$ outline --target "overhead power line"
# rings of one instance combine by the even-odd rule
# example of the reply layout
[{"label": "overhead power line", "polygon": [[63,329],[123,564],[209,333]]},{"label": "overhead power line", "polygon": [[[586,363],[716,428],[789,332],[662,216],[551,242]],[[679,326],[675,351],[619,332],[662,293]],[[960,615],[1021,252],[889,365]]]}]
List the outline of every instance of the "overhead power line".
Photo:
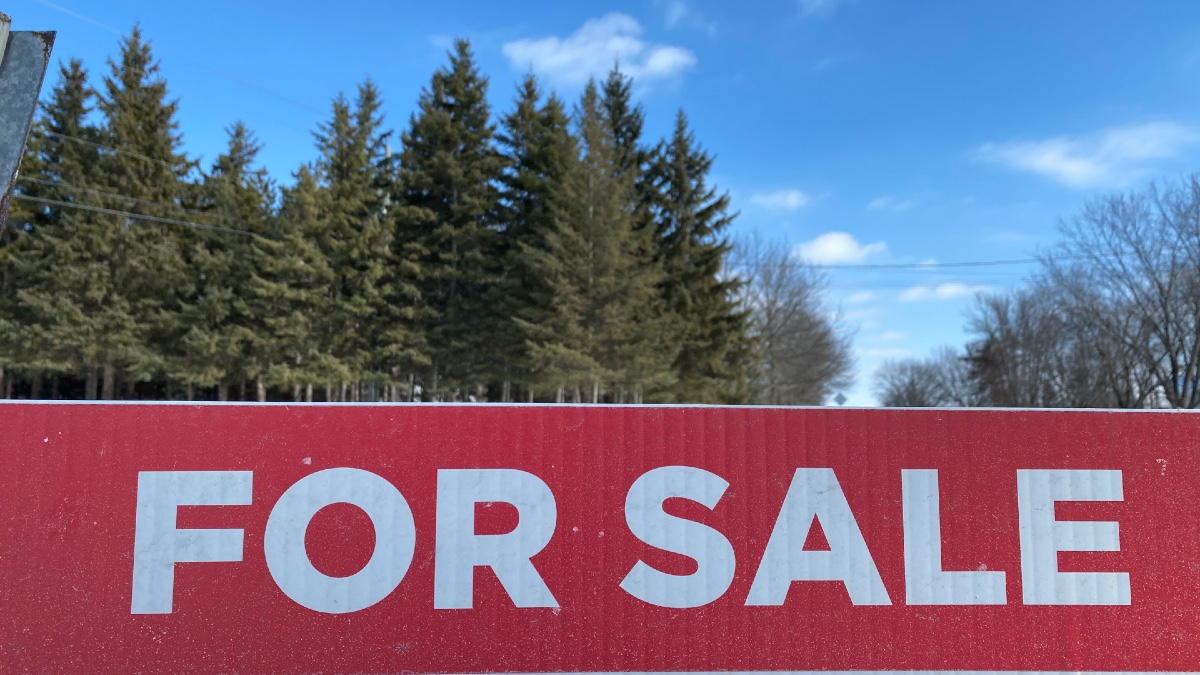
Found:
[{"label": "overhead power line", "polygon": [[[216,69],[203,63],[179,54],[164,50],[164,53],[168,53],[196,67],[233,82],[272,97],[301,109],[318,114],[324,114],[325,111],[296,100],[262,86]],[[38,0],[39,3],[57,11],[119,36],[124,36],[124,32],[82,14],[45,0]]]},{"label": "overhead power line", "polygon": [[17,178],[21,182],[38,184],[58,188],[63,191],[82,192],[118,199],[133,203],[156,206],[166,209],[179,211],[216,218],[223,221],[246,225],[245,221],[218,213],[187,208],[174,204],[136,198],[130,196],[66,183],[59,181],[50,181],[24,176]]},{"label": "overhead power line", "polygon": [[132,219],[195,228],[205,230],[251,237],[260,236],[252,232],[205,224],[133,213],[89,205],[48,199],[20,194],[16,194],[13,198],[63,208],[69,208],[125,217]]},{"label": "overhead power line", "polygon": [[115,153],[159,164],[174,169],[179,165],[153,158],[130,151],[59,133],[42,129],[39,133],[62,140],[66,140],[85,145],[99,149],[109,150]]}]

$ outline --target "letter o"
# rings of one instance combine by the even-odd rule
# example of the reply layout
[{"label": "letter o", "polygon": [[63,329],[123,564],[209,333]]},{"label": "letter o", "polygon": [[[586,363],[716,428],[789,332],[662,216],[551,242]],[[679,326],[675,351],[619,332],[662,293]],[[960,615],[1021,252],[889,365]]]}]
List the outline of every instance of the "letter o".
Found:
[{"label": "letter o", "polygon": [[[359,611],[378,603],[397,587],[409,569],[415,549],[415,525],[411,510],[403,496],[390,482],[373,473],[355,468],[333,468],[314,473],[296,482],[280,496],[269,517],[264,534],[264,549],[267,566],[277,585],[290,598],[304,607],[319,612],[337,614]],[[370,518],[376,533],[374,550],[368,563],[354,575],[342,578],[326,576],[313,566],[305,548],[305,536],[309,522],[320,509],[335,503],[347,503],[362,509]]]}]

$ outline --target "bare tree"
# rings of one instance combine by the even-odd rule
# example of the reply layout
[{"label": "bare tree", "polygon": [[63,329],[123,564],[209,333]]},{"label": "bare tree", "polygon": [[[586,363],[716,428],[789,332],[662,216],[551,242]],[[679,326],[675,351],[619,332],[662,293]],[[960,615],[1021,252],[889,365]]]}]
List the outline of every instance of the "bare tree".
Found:
[{"label": "bare tree", "polygon": [[741,300],[751,317],[751,328],[758,355],[759,366],[751,380],[756,403],[772,405],[819,405],[840,388],[850,386],[853,367],[849,333],[834,314],[824,306],[823,298],[827,281],[820,271],[797,258],[783,242],[766,242],[756,237],[739,242],[735,249],[733,272],[744,279]]},{"label": "bare tree", "polygon": [[874,391],[883,406],[890,407],[975,407],[983,404],[984,398],[971,374],[971,366],[963,354],[951,347],[942,347],[927,359],[910,359],[885,363],[875,374]]},{"label": "bare tree", "polygon": [[1002,407],[1047,407],[1070,408],[1093,407],[1140,407],[1144,400],[1137,393],[1145,389],[1139,382],[1137,369],[1119,343],[1090,316],[1105,310],[1082,288],[1068,288],[1062,285],[1067,280],[1055,281],[1041,277],[1027,288],[980,298],[971,316],[970,329],[977,337],[967,347],[971,378],[987,405]]},{"label": "bare tree", "polygon": [[1073,319],[1110,349],[1110,377],[1117,377],[1120,403],[1133,407],[1165,405],[1174,408],[1200,408],[1200,176],[1193,175],[1177,182],[1152,186],[1145,191],[1114,195],[1090,202],[1079,216],[1062,224],[1063,241],[1045,261],[1046,276],[1071,300],[1067,305]]}]

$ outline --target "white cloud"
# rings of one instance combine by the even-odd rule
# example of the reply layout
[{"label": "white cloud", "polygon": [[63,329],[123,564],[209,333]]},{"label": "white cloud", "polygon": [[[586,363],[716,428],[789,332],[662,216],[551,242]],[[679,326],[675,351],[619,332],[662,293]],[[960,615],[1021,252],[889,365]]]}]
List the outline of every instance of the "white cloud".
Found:
[{"label": "white cloud", "polygon": [[869,302],[873,300],[877,297],[872,291],[860,291],[849,296],[846,301],[849,304],[861,304]]},{"label": "white cloud", "polygon": [[815,16],[826,17],[832,15],[840,5],[848,4],[857,0],[800,0],[801,14],[805,16]]},{"label": "white cloud", "polygon": [[982,158],[1018,170],[1045,176],[1071,187],[1082,188],[1124,186],[1145,176],[1156,161],[1176,157],[1184,147],[1200,142],[1200,132],[1174,122],[1157,122],[1145,124],[1109,128],[1095,134],[1080,137],[1060,136],[1042,140],[984,144],[978,151]]},{"label": "white cloud", "polygon": [[799,244],[794,250],[794,254],[811,263],[821,264],[858,263],[873,255],[885,253],[887,249],[885,242],[878,242],[862,245],[852,235],[842,232],[831,232],[821,235],[812,241]]},{"label": "white cloud", "polygon": [[948,300],[971,296],[991,291],[990,287],[982,285],[971,285],[961,282],[948,282],[933,286],[915,286],[904,291],[900,296],[901,301],[908,302],[933,299],[938,300]]},{"label": "white cloud", "polygon": [[648,43],[641,38],[642,27],[634,18],[620,13],[610,13],[598,19],[590,20],[567,38],[549,37],[538,39],[523,39],[504,44],[502,51],[513,67],[519,69],[531,68],[537,73],[561,86],[576,86],[585,83],[589,78],[603,76],[618,62],[622,71],[642,83],[675,77],[696,64],[697,60],[693,52],[681,47]]},{"label": "white cloud", "polygon": [[808,205],[810,199],[807,194],[799,190],[790,189],[766,193],[756,193],[750,199],[751,204],[770,210],[798,210]]},{"label": "white cloud", "polygon": [[868,203],[867,208],[871,210],[903,211],[915,206],[915,202],[908,200],[903,200],[894,196],[886,195],[875,199]]},{"label": "white cloud", "polygon": [[689,11],[687,3],[683,0],[672,0],[666,4],[665,11],[665,23],[668,28],[673,28],[683,19],[688,15]]},{"label": "white cloud", "polygon": [[655,0],[655,5],[663,10],[664,26],[670,30],[681,27],[685,27],[712,35],[717,33],[717,22],[708,19],[698,11],[686,0]]},{"label": "white cloud", "polygon": [[889,331],[882,333],[879,339],[885,342],[893,342],[902,340],[907,337],[907,333],[898,331]]}]

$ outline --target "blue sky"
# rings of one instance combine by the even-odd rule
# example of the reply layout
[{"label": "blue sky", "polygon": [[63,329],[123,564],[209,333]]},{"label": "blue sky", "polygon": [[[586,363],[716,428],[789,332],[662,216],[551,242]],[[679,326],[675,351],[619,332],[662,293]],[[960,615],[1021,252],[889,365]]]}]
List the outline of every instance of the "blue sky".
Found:
[{"label": "blue sky", "polygon": [[[635,2],[312,2],[93,0],[9,0],[15,29],[57,29],[56,58],[81,57],[96,76],[115,52],[118,34],[140,20],[177,98],[187,152],[211,160],[223,148],[225,126],[243,119],[265,143],[264,164],[281,180],[314,155],[310,131],[324,118],[330,98],[370,75],[383,90],[390,126],[403,129],[419,93],[455,35],[472,39],[483,71],[491,77],[493,106],[507,109],[518,77],[531,68],[562,95],[573,98],[589,75],[605,73],[616,58],[637,78],[651,138],[668,132],[676,108],[685,108],[702,143],[717,156],[714,181],[732,194],[739,216],[734,233],[780,238],[817,263],[848,265],[1021,259],[1054,244],[1058,219],[1072,216],[1088,198],[1195,170],[1200,147],[1200,2],[877,0],[787,0],[735,3],[695,0]],[[976,291],[1020,285],[1030,266],[893,270],[831,269],[829,303],[854,331],[858,381],[847,393],[853,405],[871,405],[870,375],[886,359],[922,355],[940,344],[962,344],[964,316]]]}]

